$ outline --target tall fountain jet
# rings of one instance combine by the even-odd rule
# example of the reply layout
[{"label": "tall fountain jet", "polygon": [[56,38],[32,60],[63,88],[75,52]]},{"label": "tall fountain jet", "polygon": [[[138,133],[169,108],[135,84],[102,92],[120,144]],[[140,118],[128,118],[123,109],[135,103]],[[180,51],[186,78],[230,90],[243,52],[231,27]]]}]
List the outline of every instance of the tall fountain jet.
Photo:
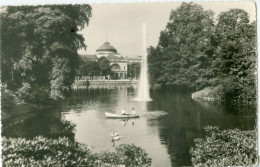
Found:
[{"label": "tall fountain jet", "polygon": [[141,70],[138,89],[138,94],[136,98],[134,99],[137,101],[151,101],[152,99],[150,97],[150,87],[148,77],[148,66],[147,61],[146,44],[146,25],[144,22],[142,26],[143,36],[143,52],[142,57]]}]

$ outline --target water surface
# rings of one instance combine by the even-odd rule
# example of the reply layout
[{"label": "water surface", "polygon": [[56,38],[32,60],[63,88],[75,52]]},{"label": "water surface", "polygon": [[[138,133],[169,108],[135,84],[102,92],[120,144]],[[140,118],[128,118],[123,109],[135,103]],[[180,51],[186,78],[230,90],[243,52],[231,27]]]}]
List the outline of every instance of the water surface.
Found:
[{"label": "water surface", "polygon": [[[210,125],[218,126],[222,129],[237,128],[244,130],[255,128],[255,114],[249,110],[241,114],[232,108],[227,109],[225,106],[213,103],[199,102],[190,98],[190,94],[186,94],[157,89],[151,91],[151,96],[154,101],[144,102],[138,102],[133,100],[136,96],[136,89],[129,87],[122,86],[114,88],[96,88],[78,89],[74,90],[72,96],[66,100],[60,105],[50,111],[42,112],[38,115],[19,124],[8,128],[3,128],[3,135],[15,137],[33,137],[37,135],[52,137],[67,135],[81,143],[87,144],[95,152],[109,150],[113,150],[115,145],[124,144],[134,144],[144,149],[152,159],[152,166],[157,167],[165,167],[186,166],[191,165],[191,158],[189,152],[190,148],[194,145],[193,140],[199,137],[204,137],[203,127]],[[137,119],[122,120],[118,119],[106,119],[104,112],[120,113],[123,107],[129,113],[133,107],[141,117]],[[117,132],[122,136],[121,140],[115,142],[111,142],[110,132]],[[75,124],[74,130],[64,125],[64,122]]]}]

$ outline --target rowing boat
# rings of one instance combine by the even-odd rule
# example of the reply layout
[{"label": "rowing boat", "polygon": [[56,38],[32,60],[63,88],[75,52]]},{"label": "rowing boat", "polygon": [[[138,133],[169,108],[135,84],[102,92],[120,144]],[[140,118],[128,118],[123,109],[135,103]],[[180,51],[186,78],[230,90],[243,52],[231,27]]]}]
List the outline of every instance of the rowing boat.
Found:
[{"label": "rowing boat", "polygon": [[130,114],[123,115],[121,114],[115,114],[107,112],[105,112],[106,117],[111,118],[137,118],[140,116],[138,115],[134,114],[136,115]]}]

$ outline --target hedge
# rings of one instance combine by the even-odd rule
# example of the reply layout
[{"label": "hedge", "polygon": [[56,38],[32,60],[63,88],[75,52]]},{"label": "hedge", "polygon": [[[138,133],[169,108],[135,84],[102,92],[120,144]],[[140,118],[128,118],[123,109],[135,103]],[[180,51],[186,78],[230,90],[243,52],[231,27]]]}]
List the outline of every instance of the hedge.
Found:
[{"label": "hedge", "polygon": [[204,128],[207,136],[203,139],[200,138],[194,139],[195,146],[191,148],[190,152],[192,156],[192,162],[193,166],[200,167],[210,166],[214,167],[233,166],[251,166],[257,163],[256,139],[256,131],[252,130],[244,131],[237,129],[221,130],[217,127],[207,126],[209,127]]},{"label": "hedge", "polygon": [[3,166],[53,166],[57,167],[62,166],[66,167],[87,166],[89,167],[94,166],[125,166],[129,167],[142,166],[151,166],[151,159],[144,150],[134,145],[129,145],[123,144],[116,147],[114,152],[109,152],[109,151],[98,153],[94,153],[83,144],[81,144],[75,141],[72,141],[65,137],[56,139],[51,139],[39,136],[32,139],[18,138],[10,138],[2,137],[2,162]]}]

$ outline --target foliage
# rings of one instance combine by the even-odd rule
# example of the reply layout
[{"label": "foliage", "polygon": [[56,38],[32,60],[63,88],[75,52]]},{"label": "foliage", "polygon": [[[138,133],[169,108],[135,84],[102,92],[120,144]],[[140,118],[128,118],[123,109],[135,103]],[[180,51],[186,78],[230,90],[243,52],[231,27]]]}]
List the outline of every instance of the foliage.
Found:
[{"label": "foliage", "polygon": [[111,75],[111,68],[110,63],[108,59],[105,57],[103,56],[99,58],[98,61],[99,66],[100,70],[100,75],[102,76]]},{"label": "foliage", "polygon": [[192,156],[192,164],[199,167],[208,166],[249,166],[253,165],[257,162],[256,141],[255,131],[242,131],[238,129],[233,129],[220,131],[218,127],[212,127],[210,126],[205,128],[206,134],[206,139],[201,139],[199,138],[194,140],[195,146],[191,148],[190,152]]},{"label": "foliage", "polygon": [[104,166],[105,164],[108,166],[118,166],[123,165],[129,167],[151,166],[151,158],[148,157],[147,153],[142,149],[134,145],[121,144],[115,148],[115,152],[111,152],[107,151],[102,153],[98,155],[98,161],[97,165],[100,166]]},{"label": "foliage", "polygon": [[106,167],[120,166],[121,163],[122,165],[119,155],[115,152],[105,151],[101,153],[100,153],[98,157],[95,165],[99,167],[108,166]]},{"label": "foliage", "polygon": [[111,70],[110,61],[105,57],[103,56],[99,58],[98,61],[91,60],[83,57],[80,57],[79,65],[77,71],[77,75],[80,76],[91,76],[89,77],[98,76],[104,76],[111,75]]},{"label": "foliage", "polygon": [[142,149],[134,145],[130,145],[122,144],[118,147],[117,146],[116,151],[121,160],[121,163],[125,165],[126,166],[132,167],[145,166],[150,166],[151,164],[151,160],[152,159],[148,158],[148,154]]},{"label": "foliage", "polygon": [[[200,89],[209,85],[209,80],[213,78],[214,71],[211,67],[211,63],[214,58],[213,52],[214,48],[211,44],[212,35],[214,31],[213,12],[205,10],[199,5],[191,3],[183,3],[180,7],[170,13],[170,19],[166,27],[166,29],[161,32],[158,44],[156,48],[151,47],[148,49],[149,53],[149,62],[151,69],[150,73],[154,83],[158,82],[164,85],[174,87],[181,87],[194,90],[195,89]],[[159,81],[154,81],[157,77]]]},{"label": "foliage", "polygon": [[17,94],[19,98],[26,101],[26,100],[30,101],[29,100],[34,98],[33,95],[32,89],[29,83],[22,83],[22,87],[18,90]]},{"label": "foliage", "polygon": [[[70,88],[70,86],[74,81],[75,71],[76,67],[69,67],[71,66],[71,62],[69,59],[63,58],[53,58],[52,60],[53,66],[50,77],[51,79],[50,83],[51,85],[51,89],[50,96],[54,99],[59,99],[63,98],[63,93],[65,90]],[[72,71],[73,69],[73,73]]]},{"label": "foliage", "polygon": [[18,166],[22,165],[41,166],[103,166],[116,166],[123,165],[131,167],[138,166],[151,166],[151,160],[144,151],[140,148],[133,145],[120,145],[117,147],[115,152],[104,152],[99,154],[90,152],[92,151],[85,146],[87,145],[79,144],[78,142],[70,141],[68,138],[50,139],[42,137],[37,137],[30,140],[22,138],[6,138],[4,137],[2,141],[2,163],[6,166]]},{"label": "foliage", "polygon": [[196,92],[192,94],[192,99],[196,99],[204,101],[213,101],[219,98],[219,97],[215,95],[216,88],[219,88],[217,87],[212,88],[206,87],[208,88],[205,88],[202,90]]},{"label": "foliage", "polygon": [[87,60],[87,59],[85,60],[81,58],[80,64],[78,70],[78,76],[91,76],[91,77],[95,76],[99,76],[100,72],[100,68],[98,63],[97,61]]},{"label": "foliage", "polygon": [[[165,82],[162,69],[163,69],[162,62],[162,56],[163,54],[159,46],[158,46],[155,48],[151,46],[148,49],[148,67],[149,71],[150,81],[152,85],[159,84],[161,84]],[[162,33],[161,34],[162,36]]]},{"label": "foliage", "polygon": [[64,96],[63,92],[70,87],[75,77],[75,72],[78,62],[78,58],[77,49],[86,48],[83,36],[76,33],[85,27],[88,23],[91,16],[91,6],[87,5],[63,5],[29,6],[8,6],[1,14],[1,41],[4,41],[1,46],[2,56],[1,66],[3,75],[2,82],[7,84],[8,88],[15,91],[22,87],[21,94],[27,95],[24,83],[28,84],[33,92],[37,92],[39,89],[48,93],[50,98],[54,99],[63,98]]},{"label": "foliage", "polygon": [[129,65],[128,63],[127,70],[128,70],[127,74],[129,78],[139,78],[140,74],[141,67],[140,63],[130,63]]},{"label": "foliage", "polygon": [[49,139],[41,137],[37,137],[31,140],[27,140],[23,138],[3,138],[2,143],[2,162],[4,166],[19,166],[23,165],[28,166],[26,165],[37,166],[93,166],[95,158],[92,154],[91,151],[84,146],[76,142],[72,142],[66,138],[53,139]]},{"label": "foliage", "polygon": [[239,104],[243,103],[252,104],[256,103],[256,23],[255,21],[250,24],[248,13],[241,9],[232,9],[226,12],[220,13],[216,21],[214,22],[212,11],[205,10],[199,5],[191,3],[182,3],[181,6],[171,12],[169,21],[165,29],[161,32],[157,47],[148,47],[148,53],[149,73],[152,84],[161,85],[165,87],[177,88],[181,88],[194,91],[203,89],[207,87],[219,87],[219,95],[224,102],[230,102],[235,104]]},{"label": "foliage", "polygon": [[220,83],[225,89],[223,93],[225,97],[224,98],[228,100],[231,99],[236,99],[235,102],[247,102],[251,103],[255,101],[256,97],[256,75],[255,77],[256,69],[256,27],[255,22],[249,24],[249,18],[248,13],[243,10],[239,9],[233,9],[226,12],[221,13],[218,17],[218,22],[216,26],[216,40],[218,43],[218,47],[216,51],[218,57],[215,62],[217,66],[219,66],[220,73],[219,77],[221,82]]},{"label": "foliage", "polygon": [[6,85],[2,84],[4,85],[1,85],[1,103],[2,113],[5,110],[12,110],[17,102],[17,99],[14,93],[10,91],[9,91],[6,89]]}]

